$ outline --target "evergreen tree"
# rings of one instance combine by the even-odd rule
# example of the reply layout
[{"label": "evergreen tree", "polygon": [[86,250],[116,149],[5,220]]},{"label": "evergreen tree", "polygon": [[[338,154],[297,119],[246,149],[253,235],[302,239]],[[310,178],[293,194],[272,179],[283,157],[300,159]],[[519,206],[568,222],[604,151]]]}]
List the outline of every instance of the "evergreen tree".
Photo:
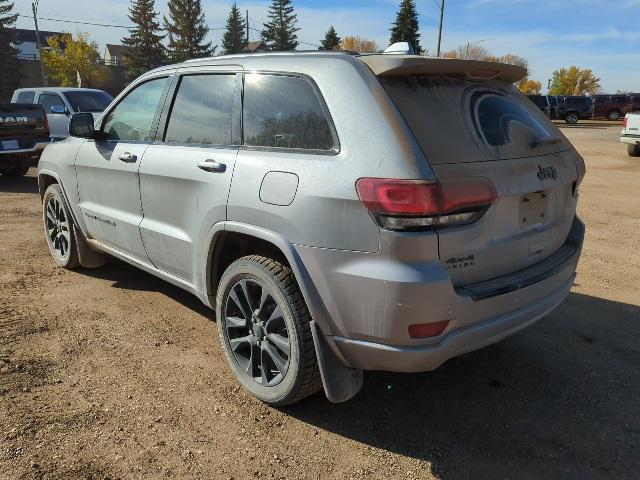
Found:
[{"label": "evergreen tree", "polygon": [[271,50],[295,50],[298,45],[296,32],[300,30],[296,26],[297,18],[290,0],[273,0],[268,12],[268,22],[264,24],[264,29],[261,34],[263,40]]},{"label": "evergreen tree", "polygon": [[227,20],[226,31],[223,36],[222,45],[223,48],[227,54],[240,53],[247,47],[246,28],[246,24],[236,4],[234,2]]},{"label": "evergreen tree", "polygon": [[152,69],[164,64],[166,60],[166,53],[165,48],[161,42],[165,35],[158,35],[160,28],[158,13],[154,11],[154,0],[132,0],[129,9],[129,18],[136,26],[130,31],[130,35],[122,39],[122,44],[127,47],[124,56],[127,78],[133,79]]},{"label": "evergreen tree", "polygon": [[391,30],[390,44],[398,42],[407,42],[413,47],[415,54],[419,54],[423,51],[419,43],[420,38],[418,16],[414,0],[402,0],[400,6],[396,19]]},{"label": "evergreen tree", "polygon": [[165,15],[163,22],[169,38],[168,45],[169,54],[173,62],[180,62],[188,59],[195,58],[204,57],[212,55],[216,47],[212,47],[211,42],[204,43],[206,37],[208,33],[208,28],[205,22],[205,16],[202,9],[200,0],[169,0],[168,6],[170,21]]},{"label": "evergreen tree", "polygon": [[318,50],[335,50],[339,49],[340,44],[342,40],[337,34],[337,32],[332,25],[329,30],[326,32],[325,37],[321,42],[321,46]]},{"label": "evergreen tree", "polygon": [[0,0],[0,64],[2,67],[2,75],[0,75],[0,101],[9,101],[13,92],[19,85],[20,80],[22,77],[20,65],[17,56],[19,52],[12,44],[17,41],[14,28],[17,17],[17,14],[12,13],[14,5],[7,0]]}]

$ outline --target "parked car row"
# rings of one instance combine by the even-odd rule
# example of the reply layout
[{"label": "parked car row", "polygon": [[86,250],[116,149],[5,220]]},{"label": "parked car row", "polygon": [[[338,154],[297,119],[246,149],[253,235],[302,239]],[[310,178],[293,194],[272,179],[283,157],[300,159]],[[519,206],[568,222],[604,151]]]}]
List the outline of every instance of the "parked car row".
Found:
[{"label": "parked car row", "polygon": [[594,112],[594,102],[593,97],[581,96],[557,96],[535,95],[528,95],[528,98],[550,118],[555,119],[562,119],[571,124],[575,124],[581,119],[589,119],[593,118]]},{"label": "parked car row", "polygon": [[640,94],[625,94],[623,95],[568,96],[528,95],[528,98],[550,118],[564,120],[571,125],[582,119],[605,118],[613,121],[621,120],[627,113],[640,112]]}]

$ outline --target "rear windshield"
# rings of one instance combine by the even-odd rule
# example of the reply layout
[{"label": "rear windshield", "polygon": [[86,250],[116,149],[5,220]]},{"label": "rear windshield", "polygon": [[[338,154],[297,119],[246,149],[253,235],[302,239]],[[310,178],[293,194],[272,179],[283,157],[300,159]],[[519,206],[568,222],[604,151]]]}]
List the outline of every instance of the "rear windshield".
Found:
[{"label": "rear windshield", "polygon": [[406,76],[402,77],[380,77],[380,81],[401,113],[429,161],[435,164],[511,159],[556,152],[570,147],[565,138],[543,113],[512,85],[501,81],[477,82],[455,78],[427,76]]},{"label": "rear windshield", "polygon": [[64,93],[74,112],[103,112],[113,99],[113,97],[105,92],[99,91],[68,91]]}]

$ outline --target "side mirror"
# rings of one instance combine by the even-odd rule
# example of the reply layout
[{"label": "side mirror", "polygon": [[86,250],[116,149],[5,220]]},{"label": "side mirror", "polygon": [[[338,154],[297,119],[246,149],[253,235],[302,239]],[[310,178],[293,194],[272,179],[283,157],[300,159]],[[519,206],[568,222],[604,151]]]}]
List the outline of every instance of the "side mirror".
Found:
[{"label": "side mirror", "polygon": [[69,131],[70,135],[75,137],[92,139],[95,138],[94,121],[92,113],[77,113],[72,116],[69,125]]},{"label": "side mirror", "polygon": [[51,106],[50,109],[51,113],[56,114],[68,114],[66,107],[62,106],[54,105],[56,106]]}]

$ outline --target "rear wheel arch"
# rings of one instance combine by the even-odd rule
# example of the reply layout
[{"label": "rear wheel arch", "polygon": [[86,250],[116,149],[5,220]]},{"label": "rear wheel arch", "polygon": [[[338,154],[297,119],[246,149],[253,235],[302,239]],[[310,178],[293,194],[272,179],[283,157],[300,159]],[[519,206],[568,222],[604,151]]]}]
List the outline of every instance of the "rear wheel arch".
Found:
[{"label": "rear wheel arch", "polygon": [[322,303],[311,278],[292,244],[275,232],[252,225],[233,222],[226,222],[215,227],[210,237],[206,259],[205,284],[205,291],[211,305],[215,305],[215,297],[220,279],[226,268],[237,259],[251,255],[259,255],[276,260],[291,269],[300,287],[301,292],[314,321],[319,325],[325,334],[332,335],[335,329]]},{"label": "rear wheel arch", "polygon": [[49,186],[53,184],[60,183],[58,179],[52,175],[47,173],[42,173],[38,175],[38,185],[39,193],[42,200],[46,191]]}]

